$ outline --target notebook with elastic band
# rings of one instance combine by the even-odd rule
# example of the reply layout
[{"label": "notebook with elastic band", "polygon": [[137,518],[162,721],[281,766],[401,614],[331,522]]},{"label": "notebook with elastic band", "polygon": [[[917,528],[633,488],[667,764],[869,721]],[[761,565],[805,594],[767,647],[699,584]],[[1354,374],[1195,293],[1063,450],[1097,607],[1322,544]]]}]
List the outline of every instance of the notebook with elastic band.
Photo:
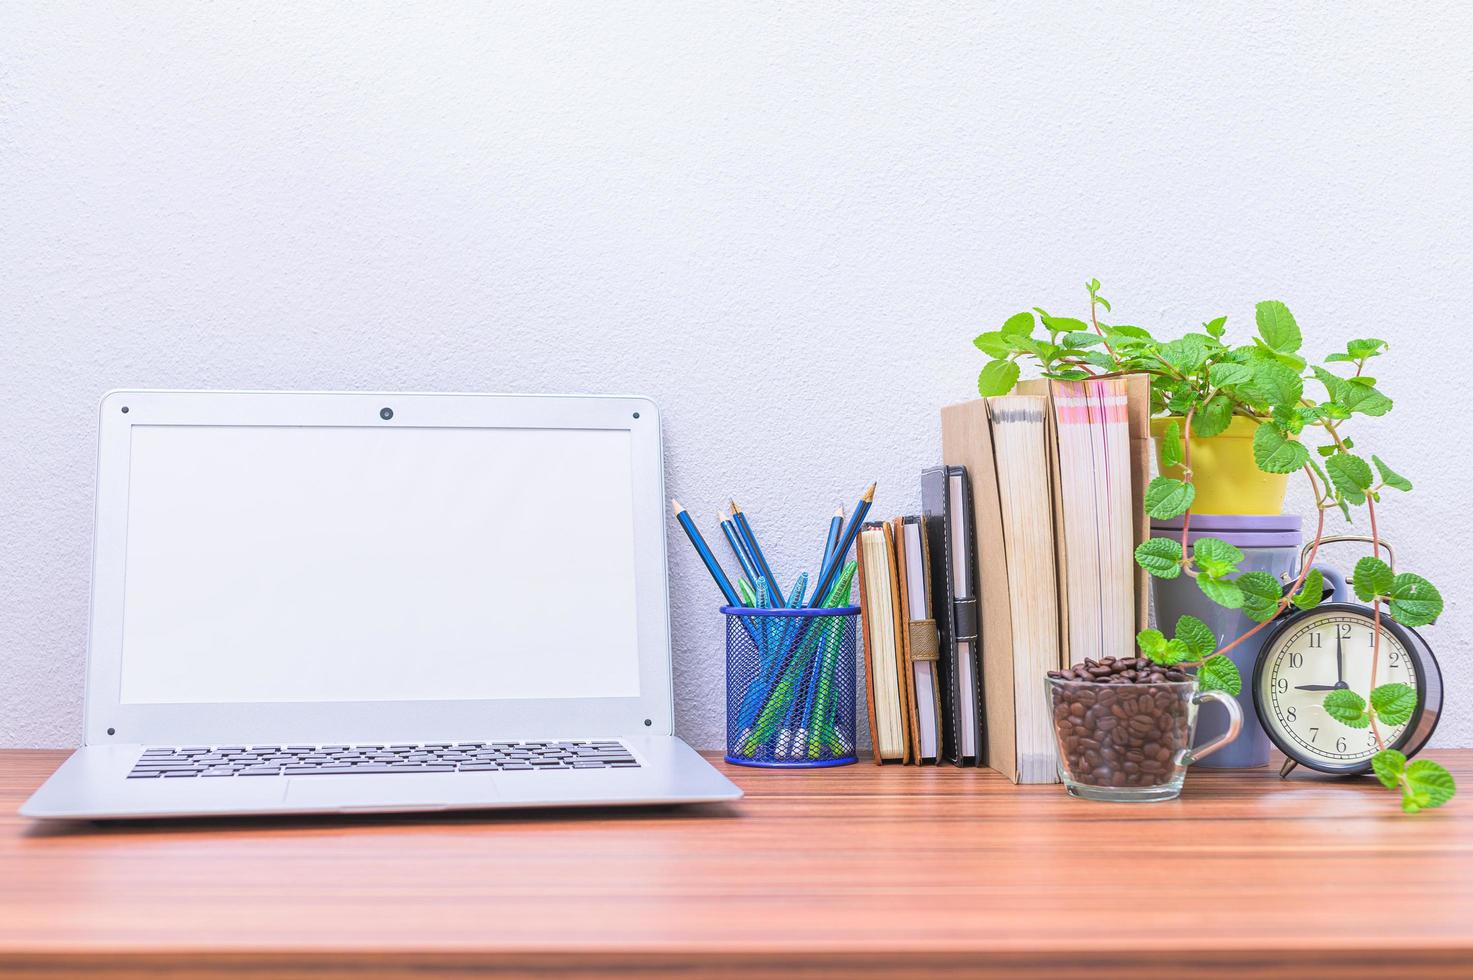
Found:
[{"label": "notebook with elastic band", "polygon": [[922,471],[922,505],[936,643],[941,715],[941,755],[958,766],[982,765],[985,759],[982,684],[976,575],[977,559],[972,519],[973,511],[972,491],[967,471],[963,466],[935,466]]}]

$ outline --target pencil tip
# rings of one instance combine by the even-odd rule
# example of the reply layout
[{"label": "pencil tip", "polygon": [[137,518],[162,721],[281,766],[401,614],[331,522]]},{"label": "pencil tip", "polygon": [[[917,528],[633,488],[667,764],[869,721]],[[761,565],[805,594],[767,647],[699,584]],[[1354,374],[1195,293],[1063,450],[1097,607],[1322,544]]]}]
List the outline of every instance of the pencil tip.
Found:
[{"label": "pencil tip", "polygon": [[846,517],[844,508],[841,504],[840,506],[836,508],[835,516],[842,520]]},{"label": "pencil tip", "polygon": [[677,515],[684,512],[685,510],[678,500],[672,498],[671,502],[673,510]]},{"label": "pencil tip", "polygon": [[877,486],[877,482],[873,482],[863,494],[861,499],[867,502],[872,502]]},{"label": "pencil tip", "polygon": [[734,499],[729,501],[730,509],[733,515],[741,513],[741,509]]}]

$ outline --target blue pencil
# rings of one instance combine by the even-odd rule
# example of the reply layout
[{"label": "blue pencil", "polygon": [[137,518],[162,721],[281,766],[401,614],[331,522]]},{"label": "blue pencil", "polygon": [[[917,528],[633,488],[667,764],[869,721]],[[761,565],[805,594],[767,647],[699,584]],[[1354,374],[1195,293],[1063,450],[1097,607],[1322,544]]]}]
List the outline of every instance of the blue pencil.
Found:
[{"label": "blue pencil", "polygon": [[863,494],[838,543],[828,562],[821,571],[816,589],[809,597],[809,608],[817,608],[827,599],[828,593],[843,566],[845,557],[856,539],[872,503],[877,484],[872,483]]},{"label": "blue pencil", "polygon": [[[778,581],[770,568],[747,518],[735,501],[731,499],[730,506],[732,518],[741,540],[746,546],[751,559],[759,574],[775,585]],[[776,604],[781,607],[780,599]]]},{"label": "blue pencil", "polygon": [[744,575],[748,581],[754,583],[762,576],[753,564],[748,556],[731,519],[725,515],[717,514],[720,526],[734,554],[742,567]]},{"label": "blue pencil", "polygon": [[672,499],[672,505],[676,517],[715,582],[730,606],[743,606],[742,600],[702,536],[685,510],[677,500]]},{"label": "blue pencil", "polygon": [[829,564],[834,550],[837,546],[842,529],[844,518],[844,508],[839,507],[831,521],[820,566],[820,571]]}]

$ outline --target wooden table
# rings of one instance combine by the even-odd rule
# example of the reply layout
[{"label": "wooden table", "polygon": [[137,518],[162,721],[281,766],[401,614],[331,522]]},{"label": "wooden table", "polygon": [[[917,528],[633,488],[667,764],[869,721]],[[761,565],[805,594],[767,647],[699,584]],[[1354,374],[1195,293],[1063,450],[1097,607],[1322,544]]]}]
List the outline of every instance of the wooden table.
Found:
[{"label": "wooden table", "polygon": [[[1057,786],[1016,788],[987,771],[859,766],[793,774],[726,767],[749,794],[738,804],[649,810],[103,825],[39,825],[13,815],[21,800],[64,758],[59,751],[0,751],[0,970],[15,973],[312,975],[404,975],[479,969],[697,973],[701,975],[1019,973],[1108,976],[1256,971],[1346,977],[1473,971],[1473,799],[1414,817],[1400,815],[1394,796],[1366,782],[1278,781],[1275,771],[1193,772],[1179,802],[1129,806],[1073,801]],[[1437,755],[1473,793],[1473,751],[1442,751]]]}]

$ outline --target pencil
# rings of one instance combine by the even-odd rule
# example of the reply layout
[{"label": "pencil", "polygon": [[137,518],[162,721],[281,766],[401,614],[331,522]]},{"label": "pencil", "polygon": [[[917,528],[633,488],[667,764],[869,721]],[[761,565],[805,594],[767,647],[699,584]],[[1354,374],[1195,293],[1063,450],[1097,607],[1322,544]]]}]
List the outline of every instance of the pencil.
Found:
[{"label": "pencil", "polygon": [[730,606],[743,606],[742,600],[692,520],[677,499],[671,500],[675,516],[715,582]]},{"label": "pencil", "polygon": [[[746,547],[752,562],[760,574],[776,587],[778,581],[770,568],[747,518],[735,501],[731,499],[730,506],[733,521],[741,539]],[[780,598],[774,602],[779,607],[783,606]]]},{"label": "pencil", "polygon": [[842,506],[837,509],[831,521],[820,566],[820,571],[830,563],[833,551],[837,546],[842,529],[844,518],[844,510]]},{"label": "pencil", "polygon": [[734,525],[730,517],[718,511],[718,522],[731,548],[743,570],[744,575],[749,582],[754,582],[760,577],[757,570],[750,560],[739,538]]},{"label": "pencil", "polygon": [[873,482],[863,493],[853,515],[850,519],[830,559],[821,571],[816,589],[810,596],[810,608],[820,607],[827,598],[828,594],[844,563],[845,557],[858,535],[864,520],[871,507],[877,484]]}]

